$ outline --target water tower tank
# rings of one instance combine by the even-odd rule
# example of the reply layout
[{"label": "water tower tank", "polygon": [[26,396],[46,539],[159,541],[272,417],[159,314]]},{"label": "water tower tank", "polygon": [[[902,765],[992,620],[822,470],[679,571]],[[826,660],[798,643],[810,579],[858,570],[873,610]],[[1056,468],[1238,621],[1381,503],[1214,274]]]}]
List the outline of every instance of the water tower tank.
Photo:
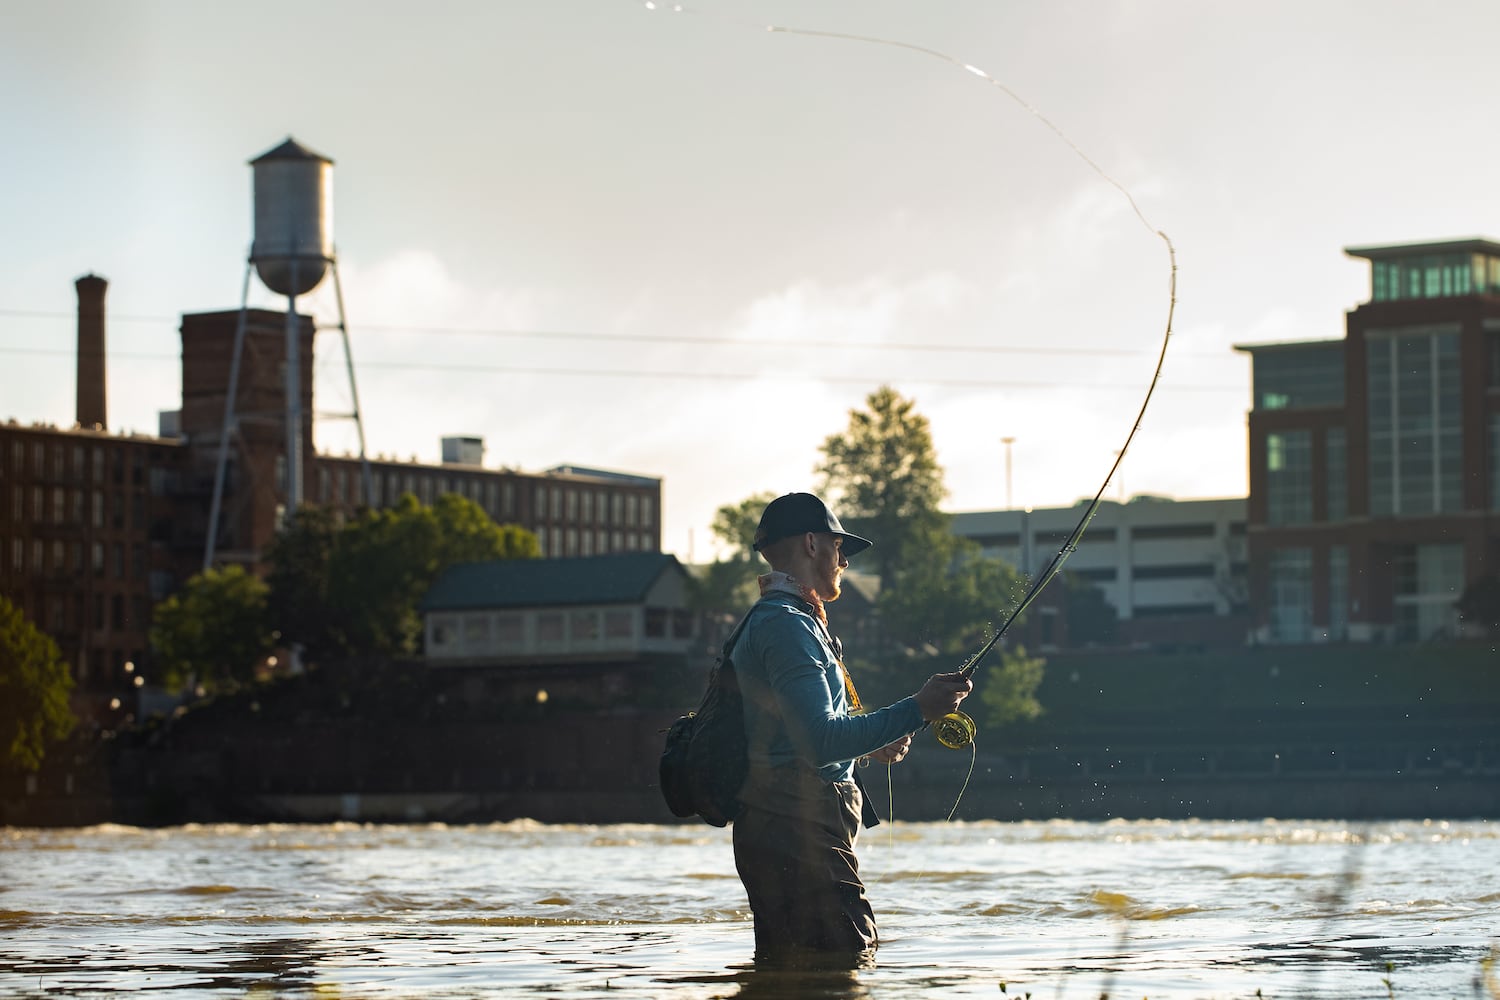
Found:
[{"label": "water tower tank", "polygon": [[300,295],[312,290],[322,280],[332,255],[332,219],[331,160],[288,138],[284,143],[253,160],[254,230],[251,258],[264,285],[283,295]]}]

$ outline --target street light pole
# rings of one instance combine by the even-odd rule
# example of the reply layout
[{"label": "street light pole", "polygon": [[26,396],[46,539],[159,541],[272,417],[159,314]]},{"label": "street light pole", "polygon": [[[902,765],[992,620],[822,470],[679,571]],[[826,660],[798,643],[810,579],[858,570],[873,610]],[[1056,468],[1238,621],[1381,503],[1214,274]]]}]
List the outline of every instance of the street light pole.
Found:
[{"label": "street light pole", "polygon": [[1006,509],[1013,509],[1012,482],[1012,446],[1016,439],[1013,435],[1000,438],[1005,448],[1005,465]]}]

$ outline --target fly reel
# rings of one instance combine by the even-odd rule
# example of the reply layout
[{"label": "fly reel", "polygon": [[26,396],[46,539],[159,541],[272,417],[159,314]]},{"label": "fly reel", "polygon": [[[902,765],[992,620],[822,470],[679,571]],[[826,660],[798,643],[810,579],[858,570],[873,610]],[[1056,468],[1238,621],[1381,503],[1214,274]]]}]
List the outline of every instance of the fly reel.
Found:
[{"label": "fly reel", "polygon": [[978,729],[971,717],[961,711],[955,711],[935,720],[931,725],[935,736],[942,745],[951,749],[962,749],[972,745]]}]

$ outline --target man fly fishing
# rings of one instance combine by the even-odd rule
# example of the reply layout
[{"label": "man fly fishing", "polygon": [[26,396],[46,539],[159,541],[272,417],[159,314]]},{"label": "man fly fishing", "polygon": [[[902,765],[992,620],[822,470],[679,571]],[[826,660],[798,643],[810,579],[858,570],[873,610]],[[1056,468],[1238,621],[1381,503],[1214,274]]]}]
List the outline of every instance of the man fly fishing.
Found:
[{"label": "man fly fishing", "polygon": [[764,510],[753,545],[772,569],[760,578],[761,598],[752,609],[731,654],[742,690],[749,772],[739,795],[743,807],[732,828],[736,865],[754,916],[757,965],[847,967],[869,964],[878,943],[876,923],[859,874],[854,844],[860,825],[873,826],[879,821],[856,779],[855,762],[863,757],[893,764],[906,756],[914,731],[955,711],[973,685],[957,672],[932,676],[917,693],[876,711],[864,712],[842,660],[840,642],[828,630],[824,605],[839,598],[842,574],[852,556],[870,546],[870,540],[848,533],[822,500],[809,493],[791,493],[773,500]]}]

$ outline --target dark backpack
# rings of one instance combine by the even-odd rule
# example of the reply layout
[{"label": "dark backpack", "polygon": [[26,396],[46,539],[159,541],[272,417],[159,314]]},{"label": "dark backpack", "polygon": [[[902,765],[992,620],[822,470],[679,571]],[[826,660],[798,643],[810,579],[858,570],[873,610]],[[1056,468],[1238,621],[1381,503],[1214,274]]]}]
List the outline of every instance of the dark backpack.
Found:
[{"label": "dark backpack", "polygon": [[678,817],[698,816],[711,825],[723,828],[741,811],[738,794],[747,773],[747,743],[740,690],[731,657],[733,647],[749,618],[748,614],[732,632],[709,675],[706,692],[697,710],[680,717],[668,728],[659,765],[660,788],[669,810]]}]

